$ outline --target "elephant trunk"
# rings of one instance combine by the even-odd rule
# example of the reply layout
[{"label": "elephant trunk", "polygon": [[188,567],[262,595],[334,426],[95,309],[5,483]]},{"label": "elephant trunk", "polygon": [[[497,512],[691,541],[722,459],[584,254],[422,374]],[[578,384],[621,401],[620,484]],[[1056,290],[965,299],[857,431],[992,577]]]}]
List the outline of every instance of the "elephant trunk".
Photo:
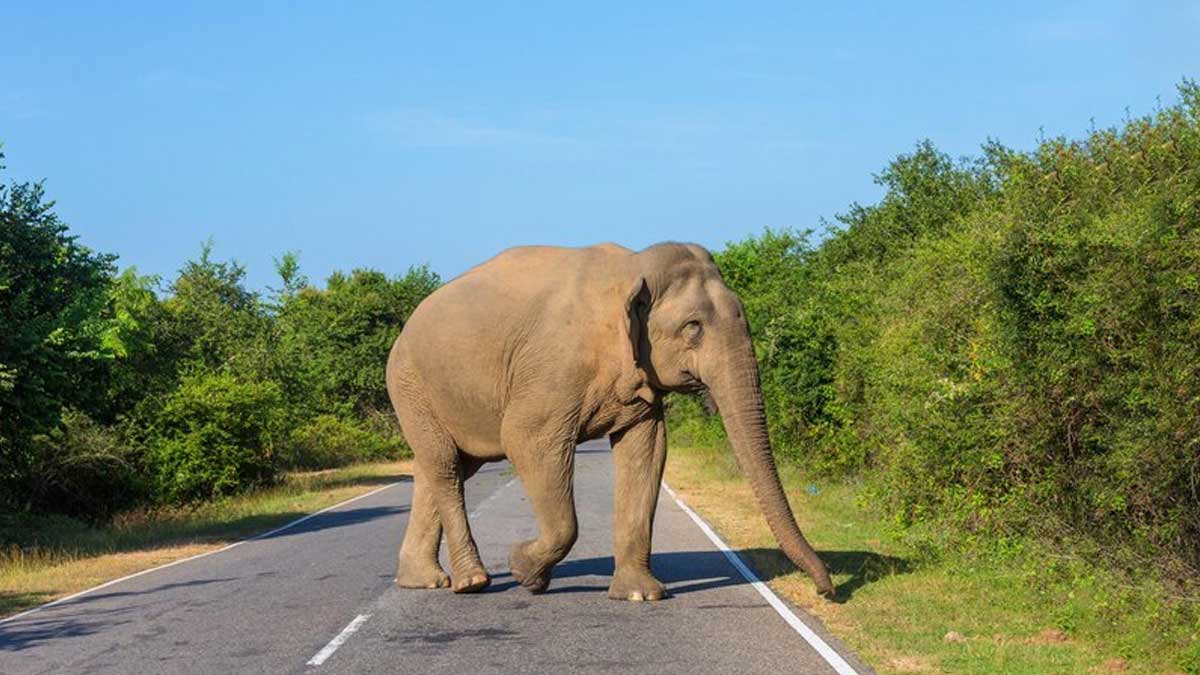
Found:
[{"label": "elephant trunk", "polygon": [[741,469],[748,477],[759,505],[773,534],[786,556],[812,579],[819,593],[828,598],[833,598],[834,590],[827,568],[800,531],[778,476],[767,431],[759,374],[749,336],[725,352],[726,357],[707,382],[721,415],[731,444]]}]

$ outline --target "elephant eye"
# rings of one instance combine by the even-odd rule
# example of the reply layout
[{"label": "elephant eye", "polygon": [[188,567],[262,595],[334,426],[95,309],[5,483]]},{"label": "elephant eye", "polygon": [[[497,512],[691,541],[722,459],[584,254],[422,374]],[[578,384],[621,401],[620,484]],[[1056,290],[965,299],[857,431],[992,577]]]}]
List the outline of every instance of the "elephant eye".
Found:
[{"label": "elephant eye", "polygon": [[686,323],[681,330],[681,334],[690,342],[694,343],[698,341],[703,331],[701,323],[697,320],[691,320]]}]

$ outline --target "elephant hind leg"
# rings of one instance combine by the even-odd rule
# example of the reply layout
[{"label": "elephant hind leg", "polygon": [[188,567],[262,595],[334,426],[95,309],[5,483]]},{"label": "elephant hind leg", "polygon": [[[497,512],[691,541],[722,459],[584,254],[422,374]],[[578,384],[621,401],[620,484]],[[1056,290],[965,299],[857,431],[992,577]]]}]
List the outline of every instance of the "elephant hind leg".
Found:
[{"label": "elephant hind leg", "polygon": [[[408,525],[400,552],[397,582],[401,587],[434,588],[450,586],[457,592],[471,592],[483,590],[491,581],[480,559],[467,522],[463,494],[463,481],[478,468],[479,463],[462,457],[456,444],[419,397],[408,394],[395,404],[402,428],[415,456],[414,489]],[[438,561],[438,552],[443,532],[446,538],[451,566],[451,579],[447,578]]]},{"label": "elephant hind leg", "polygon": [[469,593],[481,591],[490,584],[490,578],[481,560],[470,530],[465,508],[463,478],[466,473],[460,465],[460,457],[456,448],[451,463],[435,460],[424,462],[423,470],[433,477],[430,483],[433,493],[433,497],[445,534],[451,567],[452,587],[456,593]]},{"label": "elephant hind leg", "polygon": [[[415,463],[412,503],[404,540],[400,551],[398,571],[396,580],[398,585],[405,588],[445,588],[452,584],[438,561],[442,532],[442,527],[431,487],[421,476],[420,463]],[[483,462],[460,454],[461,480],[466,481],[482,466]]]},{"label": "elephant hind leg", "polygon": [[419,463],[415,465],[412,502],[404,538],[400,551],[396,583],[403,588],[444,588],[450,586],[450,580],[438,562],[438,556],[442,534],[442,528],[428,481],[423,477]]},{"label": "elephant hind leg", "polygon": [[464,502],[463,479],[466,472],[462,466],[460,453],[452,442],[445,442],[434,452],[417,453],[414,445],[414,451],[421,475],[425,478],[445,536],[451,568],[452,587],[455,592],[462,593],[476,592],[485,589],[491,581],[480,558],[469,528]]}]

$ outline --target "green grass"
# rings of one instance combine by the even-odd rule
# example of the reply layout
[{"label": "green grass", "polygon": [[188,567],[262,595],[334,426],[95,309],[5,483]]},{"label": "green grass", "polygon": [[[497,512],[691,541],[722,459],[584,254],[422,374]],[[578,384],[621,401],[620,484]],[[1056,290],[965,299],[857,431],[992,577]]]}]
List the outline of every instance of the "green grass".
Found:
[{"label": "green grass", "polygon": [[138,510],[120,514],[107,524],[97,526],[64,516],[4,515],[0,517],[0,618],[127,574],[215,548],[275,528],[295,519],[379,487],[411,476],[409,462],[361,464],[333,470],[290,474],[277,486],[184,508]]},{"label": "green grass", "polygon": [[[1009,541],[1003,546],[976,546],[957,551],[934,550],[901,534],[862,502],[864,491],[854,484],[813,483],[793,468],[781,467],[781,474],[801,525],[831,569],[838,592],[837,603],[823,602],[813,592],[811,584],[779,553],[732,458],[727,451],[671,447],[667,477],[673,488],[724,535],[776,589],[817,615],[871,665],[883,672],[1011,673],[1059,673],[1118,672],[1137,673],[1200,672],[1200,624],[1195,599],[1170,597],[1171,591],[1151,579],[1133,579],[1082,560],[1058,554],[1030,541]],[[946,640],[950,632],[961,634],[965,641]]]}]

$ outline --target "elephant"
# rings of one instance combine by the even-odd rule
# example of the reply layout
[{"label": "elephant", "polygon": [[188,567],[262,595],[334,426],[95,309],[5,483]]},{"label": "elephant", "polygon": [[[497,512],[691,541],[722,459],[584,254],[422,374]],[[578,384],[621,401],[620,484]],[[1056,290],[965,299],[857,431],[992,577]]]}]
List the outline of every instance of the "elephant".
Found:
[{"label": "elephant", "polygon": [[[810,577],[819,593],[831,598],[834,590],[827,569],[800,531],[778,476],[767,431],[760,380],[746,315],[738,298],[725,284],[710,252],[696,244],[662,243],[637,252],[611,243],[579,248],[532,246],[508,249],[434,291],[414,311],[391,348],[386,371],[387,390],[414,458],[412,503],[400,552],[396,583],[404,588],[446,588],[462,593],[479,592],[491,582],[471,534],[465,509],[463,485],[484,463],[509,459],[527,494],[538,526],[537,538],[512,545],[510,573],[524,587],[537,594],[548,588],[553,567],[565,557],[578,537],[572,478],[576,444],[608,435],[614,462],[614,572],[607,595],[618,600],[660,600],[668,594],[650,570],[651,535],[666,455],[664,395],[670,392],[708,392],[721,414],[734,454],[783,553]],[[439,564],[439,547],[444,533],[451,570],[449,577]]]}]

